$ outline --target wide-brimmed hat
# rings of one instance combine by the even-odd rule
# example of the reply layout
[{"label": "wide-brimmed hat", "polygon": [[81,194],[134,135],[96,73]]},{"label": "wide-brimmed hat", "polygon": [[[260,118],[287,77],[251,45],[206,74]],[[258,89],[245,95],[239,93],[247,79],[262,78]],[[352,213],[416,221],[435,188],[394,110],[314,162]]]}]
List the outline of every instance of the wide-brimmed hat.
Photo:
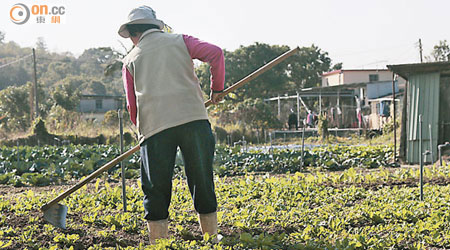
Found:
[{"label": "wide-brimmed hat", "polygon": [[133,9],[128,16],[128,21],[120,26],[118,33],[122,37],[126,38],[130,37],[130,33],[127,29],[126,25],[133,24],[153,24],[157,26],[161,29],[165,28],[164,27],[164,22],[156,18],[156,16],[155,11],[151,8],[147,6],[140,6],[140,7]]}]

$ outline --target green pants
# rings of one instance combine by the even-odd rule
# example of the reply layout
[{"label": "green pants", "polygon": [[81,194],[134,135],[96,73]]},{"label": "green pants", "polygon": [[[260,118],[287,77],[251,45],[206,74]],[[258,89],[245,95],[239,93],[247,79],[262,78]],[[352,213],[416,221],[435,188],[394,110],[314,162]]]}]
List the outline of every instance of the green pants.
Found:
[{"label": "green pants", "polygon": [[206,120],[198,120],[164,130],[146,139],[141,145],[141,181],[144,194],[144,199],[145,219],[154,221],[168,218],[168,209],[171,201],[172,183],[173,174],[177,149],[179,147],[182,153],[185,165],[185,171],[189,188],[194,204],[196,211],[201,214],[211,213],[216,211],[217,207],[213,178],[213,161],[215,146],[215,141],[211,130],[210,123]]}]

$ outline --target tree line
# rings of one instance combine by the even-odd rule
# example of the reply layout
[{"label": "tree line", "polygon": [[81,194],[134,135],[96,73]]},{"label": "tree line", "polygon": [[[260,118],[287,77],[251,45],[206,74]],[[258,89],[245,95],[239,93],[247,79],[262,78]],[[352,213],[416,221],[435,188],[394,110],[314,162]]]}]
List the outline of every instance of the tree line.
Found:
[{"label": "tree line", "polygon": [[[120,69],[122,65],[120,59],[128,52],[120,52],[109,47],[103,47],[86,49],[78,58],[69,52],[63,53],[55,53],[49,51],[43,38],[39,38],[36,43],[39,113],[45,118],[56,110],[73,112],[77,111],[81,94],[100,95],[124,95]],[[250,100],[244,103],[251,105],[264,105],[259,101],[250,101],[259,98],[263,98],[283,93],[295,92],[297,89],[319,86],[321,73],[342,68],[342,63],[333,63],[327,52],[312,44],[311,46],[301,47],[299,52],[254,80],[252,84],[247,84],[238,91],[227,97],[228,102],[235,103]],[[31,53],[31,48],[23,47],[12,41],[5,42],[5,33],[0,31],[0,127],[8,129],[27,129],[30,125],[29,115],[30,111],[29,98],[33,73],[31,57],[27,58]],[[266,63],[290,49],[287,45],[271,45],[257,42],[247,46],[241,46],[233,51],[224,50],[226,71],[226,86],[230,86]],[[442,40],[434,49],[428,60],[442,61],[450,59],[450,50],[446,40]],[[210,73],[208,64],[196,64],[196,71],[204,93],[209,94]],[[244,109],[241,104],[239,110],[254,110],[251,106]],[[17,60],[17,62],[3,67],[1,66]],[[265,111],[263,116],[271,116]]]}]

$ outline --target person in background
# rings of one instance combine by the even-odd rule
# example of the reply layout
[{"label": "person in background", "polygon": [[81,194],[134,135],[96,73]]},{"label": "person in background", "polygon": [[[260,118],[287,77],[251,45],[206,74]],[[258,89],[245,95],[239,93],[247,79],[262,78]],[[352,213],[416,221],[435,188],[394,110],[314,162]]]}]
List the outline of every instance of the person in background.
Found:
[{"label": "person in background", "polygon": [[288,129],[290,130],[295,127],[295,130],[298,130],[297,117],[297,116],[293,109],[291,109],[290,112],[291,112],[288,118]]},{"label": "person in background", "polygon": [[[203,234],[217,235],[217,203],[213,179],[213,159],[215,148],[215,140],[212,132],[198,79],[194,71],[193,58],[210,64],[211,78],[210,95],[213,105],[221,100],[219,95],[224,89],[225,68],[223,51],[218,47],[188,35],[172,34],[163,31],[165,24],[157,18],[154,10],[146,5],[131,10],[127,22],[120,26],[119,35],[125,38],[130,38],[134,47],[124,59],[122,72],[130,119],[138,128],[140,140],[141,168],[141,180],[144,197],[143,202],[151,243],[158,239],[168,237],[168,209],[171,201],[172,179],[177,150],[179,146],[183,156],[188,184]],[[217,237],[213,239],[217,242]]]},{"label": "person in background", "polygon": [[307,125],[309,128],[313,128],[314,126],[314,116],[312,112],[310,111],[308,111],[307,119],[306,121]]}]

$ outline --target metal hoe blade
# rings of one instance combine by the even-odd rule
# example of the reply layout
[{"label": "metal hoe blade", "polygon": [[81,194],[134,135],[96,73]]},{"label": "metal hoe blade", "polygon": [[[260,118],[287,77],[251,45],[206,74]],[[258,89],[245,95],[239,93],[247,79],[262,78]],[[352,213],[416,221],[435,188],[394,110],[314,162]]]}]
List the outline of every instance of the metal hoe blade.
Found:
[{"label": "metal hoe blade", "polygon": [[56,204],[44,211],[44,219],[48,222],[54,226],[59,228],[66,229],[66,217],[68,209],[66,205]]}]

